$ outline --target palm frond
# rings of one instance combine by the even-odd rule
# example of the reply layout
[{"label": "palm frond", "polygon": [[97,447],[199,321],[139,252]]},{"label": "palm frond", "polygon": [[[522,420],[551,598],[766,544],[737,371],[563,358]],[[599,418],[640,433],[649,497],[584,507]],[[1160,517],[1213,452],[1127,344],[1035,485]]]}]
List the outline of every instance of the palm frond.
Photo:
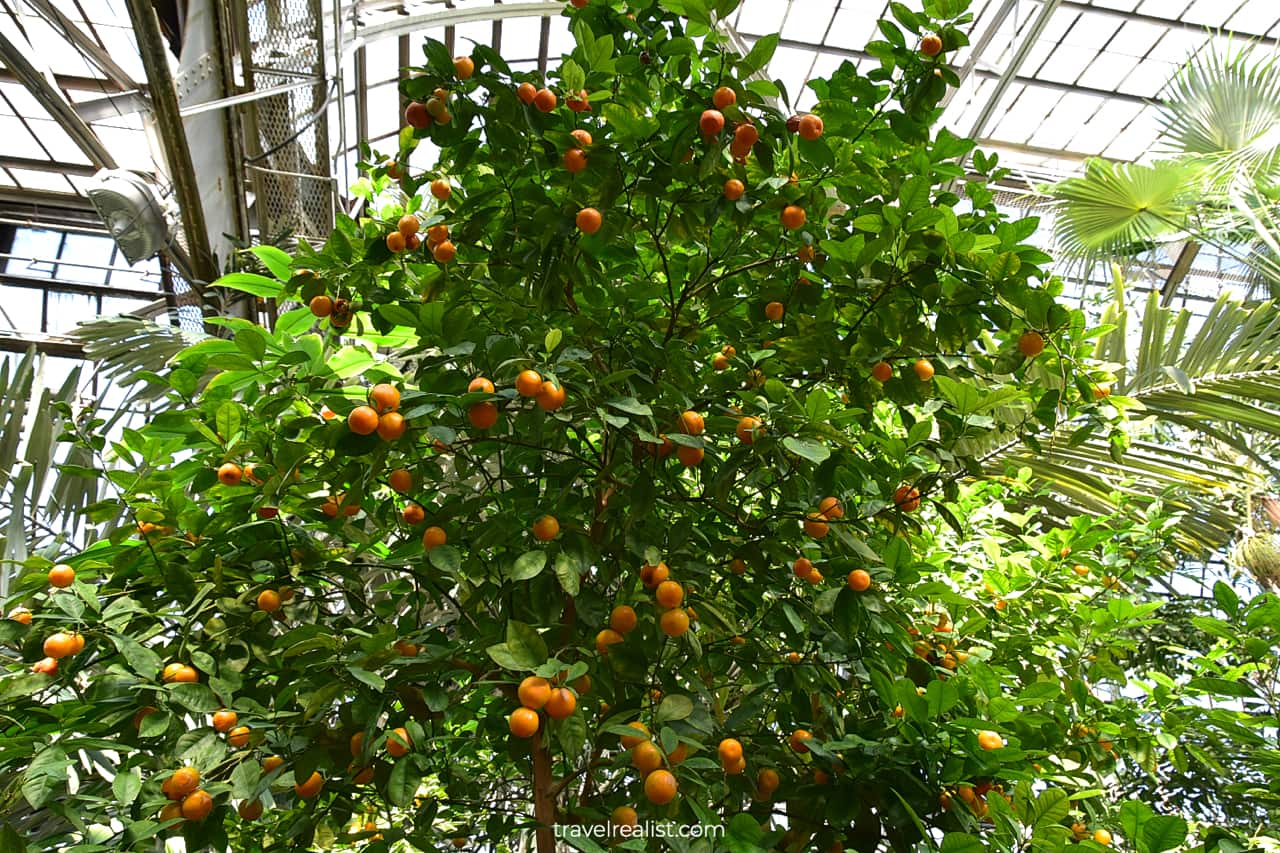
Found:
[{"label": "palm frond", "polygon": [[72,334],[82,342],[86,358],[97,362],[99,377],[118,386],[138,386],[134,392],[140,400],[154,401],[163,395],[163,389],[139,385],[146,373],[153,373],[163,368],[171,358],[183,349],[208,337],[203,331],[190,331],[128,315],[101,318],[79,325]]},{"label": "palm frond", "polygon": [[1228,545],[1248,516],[1240,499],[1263,486],[1271,472],[1265,457],[1252,448],[1259,438],[1280,439],[1280,307],[1270,302],[1246,306],[1225,295],[1219,298],[1198,327],[1191,312],[1161,307],[1158,294],[1150,294],[1135,329],[1138,311],[1125,307],[1123,282],[1116,281],[1114,302],[1105,319],[1115,327],[1098,339],[1098,357],[1126,364],[1114,392],[1134,404],[1135,416],[1154,421],[1162,432],[1178,439],[1176,444],[1146,438],[1151,429],[1134,429],[1129,447],[1117,447],[1106,437],[1089,432],[1083,420],[1064,423],[1048,434],[1035,437],[1032,445],[1011,442],[990,452],[983,463],[988,476],[1003,477],[1010,467],[1027,468],[1046,489],[1034,499],[1053,516],[1065,519],[1077,514],[1113,512],[1125,504],[1139,512],[1156,501],[1183,514],[1177,533],[1181,546],[1192,553],[1209,553]]}]

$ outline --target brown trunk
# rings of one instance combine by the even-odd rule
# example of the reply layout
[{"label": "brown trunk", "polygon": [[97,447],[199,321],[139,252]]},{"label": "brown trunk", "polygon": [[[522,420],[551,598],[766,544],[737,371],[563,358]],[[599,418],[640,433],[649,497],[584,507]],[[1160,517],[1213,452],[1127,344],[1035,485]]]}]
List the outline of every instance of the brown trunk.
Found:
[{"label": "brown trunk", "polygon": [[545,743],[543,733],[540,732],[532,749],[533,771],[533,791],[534,815],[540,826],[535,830],[536,848],[537,853],[554,853],[556,845],[552,826],[555,821],[555,800],[551,769],[551,758],[549,749]]}]

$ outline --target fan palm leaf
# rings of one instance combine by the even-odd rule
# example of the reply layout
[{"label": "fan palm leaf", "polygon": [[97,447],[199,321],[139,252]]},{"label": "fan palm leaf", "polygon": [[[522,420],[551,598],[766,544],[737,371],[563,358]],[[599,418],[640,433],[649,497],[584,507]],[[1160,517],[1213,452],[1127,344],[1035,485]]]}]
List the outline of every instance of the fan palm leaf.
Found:
[{"label": "fan palm leaf", "polygon": [[1202,554],[1220,550],[1232,540],[1248,515],[1241,499],[1265,484],[1269,470],[1267,459],[1252,447],[1260,440],[1280,440],[1280,307],[1271,302],[1247,306],[1224,294],[1200,322],[1189,312],[1160,306],[1158,293],[1150,294],[1140,313],[1125,306],[1123,285],[1117,282],[1116,298],[1103,321],[1111,328],[1097,339],[1095,354],[1103,360],[1122,365],[1114,391],[1119,405],[1157,427],[1131,430],[1118,439],[1092,431],[1084,420],[1064,422],[1027,442],[1012,440],[986,453],[983,464],[987,476],[1006,477],[1010,469],[1027,469],[1044,488],[1032,498],[1052,516],[1066,520],[1077,513],[1111,513],[1126,505],[1137,512],[1156,501],[1182,514],[1176,536],[1187,551]]}]

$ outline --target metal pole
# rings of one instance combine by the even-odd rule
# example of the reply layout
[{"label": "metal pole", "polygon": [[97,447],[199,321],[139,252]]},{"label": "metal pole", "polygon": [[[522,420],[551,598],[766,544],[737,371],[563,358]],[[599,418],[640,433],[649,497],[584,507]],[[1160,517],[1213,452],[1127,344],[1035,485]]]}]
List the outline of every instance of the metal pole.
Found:
[{"label": "metal pole", "polygon": [[141,58],[146,71],[153,110],[169,172],[180,208],[183,231],[191,258],[191,284],[198,289],[201,282],[207,283],[217,279],[218,272],[209,241],[206,222],[184,126],[180,115],[174,82],[170,72],[166,50],[154,9],[147,0],[126,0]]}]

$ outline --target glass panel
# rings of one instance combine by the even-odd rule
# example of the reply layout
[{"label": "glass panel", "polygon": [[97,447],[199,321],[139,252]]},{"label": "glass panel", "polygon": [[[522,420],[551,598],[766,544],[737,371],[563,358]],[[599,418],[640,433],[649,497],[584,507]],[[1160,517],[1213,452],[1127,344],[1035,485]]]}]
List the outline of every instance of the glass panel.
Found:
[{"label": "glass panel", "polygon": [[96,297],[84,294],[64,293],[50,291],[48,296],[49,300],[48,332],[52,334],[68,334],[80,323],[97,317]]},{"label": "glass panel", "polygon": [[25,332],[39,331],[41,323],[42,292],[38,289],[0,285],[0,328]]}]

